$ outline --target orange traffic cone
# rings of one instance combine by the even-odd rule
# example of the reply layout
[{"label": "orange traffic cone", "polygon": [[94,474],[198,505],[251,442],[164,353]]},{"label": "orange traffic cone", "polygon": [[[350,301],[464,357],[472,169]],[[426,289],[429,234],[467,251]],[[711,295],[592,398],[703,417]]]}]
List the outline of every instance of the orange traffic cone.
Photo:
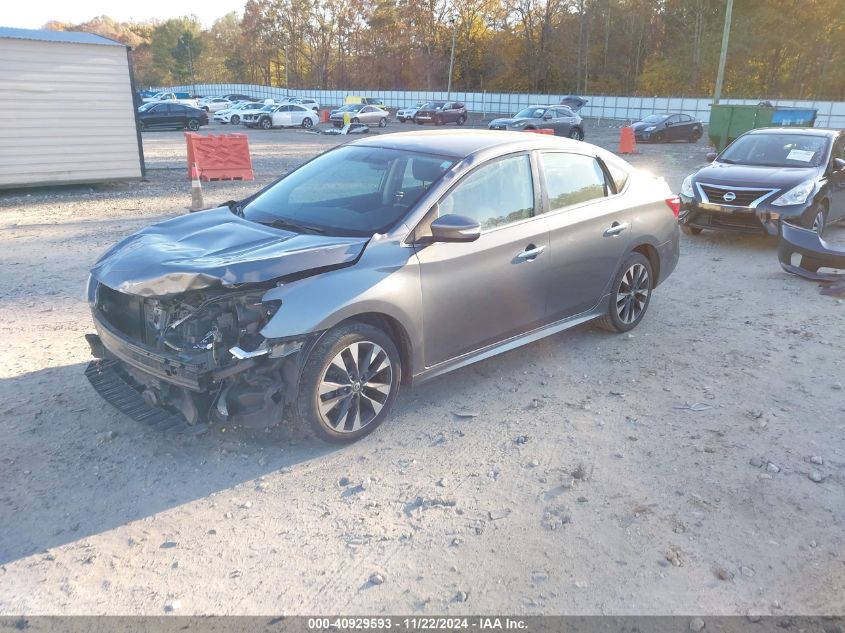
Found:
[{"label": "orange traffic cone", "polygon": [[205,208],[200,180],[199,171],[196,163],[192,163],[191,170],[192,187],[191,192],[192,200],[190,210],[192,212],[202,210]]},{"label": "orange traffic cone", "polygon": [[633,154],[637,153],[635,137],[633,128],[629,127],[623,127],[620,131],[620,138],[618,150],[618,153],[623,154]]}]

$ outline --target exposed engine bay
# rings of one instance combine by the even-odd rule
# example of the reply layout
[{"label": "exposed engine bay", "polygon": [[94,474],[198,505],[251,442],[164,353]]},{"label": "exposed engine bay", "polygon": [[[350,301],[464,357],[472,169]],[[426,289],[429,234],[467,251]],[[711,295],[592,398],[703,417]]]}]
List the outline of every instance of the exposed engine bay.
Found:
[{"label": "exposed engine bay", "polygon": [[123,361],[109,366],[140,393],[147,404],[181,413],[189,424],[211,421],[236,423],[246,426],[268,425],[281,420],[286,402],[285,385],[296,382],[297,370],[295,358],[304,341],[268,341],[259,332],[280,307],[280,302],[261,302],[262,295],[274,284],[252,284],[239,289],[196,290],[165,298],[151,298],[121,293],[102,284],[96,284],[93,311],[99,335],[88,337],[95,357]]}]

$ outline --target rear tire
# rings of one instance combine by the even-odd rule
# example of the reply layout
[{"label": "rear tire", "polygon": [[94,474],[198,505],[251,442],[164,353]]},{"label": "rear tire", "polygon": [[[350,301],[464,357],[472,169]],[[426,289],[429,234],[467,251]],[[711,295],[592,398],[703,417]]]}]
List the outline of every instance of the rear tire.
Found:
[{"label": "rear tire", "polygon": [[310,117],[307,117],[303,119],[302,124],[301,124],[304,129],[309,129],[313,127],[314,123]]},{"label": "rear tire", "polygon": [[569,138],[574,140],[583,141],[584,139],[584,131],[577,127],[573,127],[568,134]]},{"label": "rear tire", "polygon": [[200,126],[199,120],[191,118],[193,119],[189,119],[186,125],[187,129],[191,131],[195,131],[199,130]]},{"label": "rear tire", "polygon": [[387,118],[382,118],[379,120],[378,127],[383,128],[387,126]]},{"label": "rear tire", "polygon": [[458,126],[463,126],[466,121],[466,116],[462,115],[460,115],[457,120],[456,122]]},{"label": "rear tire", "polygon": [[694,130],[688,140],[691,143],[695,143],[701,138],[702,134],[702,132],[698,130]]},{"label": "rear tire", "polygon": [[620,268],[613,282],[607,313],[597,320],[599,327],[613,332],[622,333],[629,331],[638,325],[644,316],[649,305],[654,284],[652,267],[648,259],[640,253],[632,252]]},{"label": "rear tire", "polygon": [[299,383],[299,392],[292,409],[296,420],[302,424],[307,423],[322,440],[334,443],[351,443],[374,431],[384,420],[395,401],[401,380],[401,361],[395,345],[385,333],[369,325],[353,321],[330,330],[323,336],[305,361]]}]

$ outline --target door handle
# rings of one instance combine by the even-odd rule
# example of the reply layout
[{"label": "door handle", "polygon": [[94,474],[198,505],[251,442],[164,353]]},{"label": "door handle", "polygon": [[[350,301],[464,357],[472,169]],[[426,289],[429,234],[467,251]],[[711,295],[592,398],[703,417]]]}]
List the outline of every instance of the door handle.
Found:
[{"label": "door handle", "polygon": [[537,247],[530,243],[523,252],[517,255],[517,259],[524,261],[533,261],[538,256],[545,250],[546,246]]},{"label": "door handle", "polygon": [[615,236],[619,234],[623,231],[630,227],[627,222],[623,223],[614,222],[611,227],[605,230],[603,234],[606,237],[610,237]]}]

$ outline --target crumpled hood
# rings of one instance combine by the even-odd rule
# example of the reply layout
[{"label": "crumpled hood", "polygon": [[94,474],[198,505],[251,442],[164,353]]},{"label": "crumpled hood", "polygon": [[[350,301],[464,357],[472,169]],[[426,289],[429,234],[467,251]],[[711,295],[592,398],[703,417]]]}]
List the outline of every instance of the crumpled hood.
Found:
[{"label": "crumpled hood", "polygon": [[246,283],[258,283],[313,269],[355,262],[368,242],[369,237],[342,237],[304,234],[273,228],[235,216],[226,207],[182,216],[148,227],[129,236],[114,246],[99,259],[90,272],[93,277],[110,288],[129,294],[147,297],[162,297],[217,285],[230,286]]}]

